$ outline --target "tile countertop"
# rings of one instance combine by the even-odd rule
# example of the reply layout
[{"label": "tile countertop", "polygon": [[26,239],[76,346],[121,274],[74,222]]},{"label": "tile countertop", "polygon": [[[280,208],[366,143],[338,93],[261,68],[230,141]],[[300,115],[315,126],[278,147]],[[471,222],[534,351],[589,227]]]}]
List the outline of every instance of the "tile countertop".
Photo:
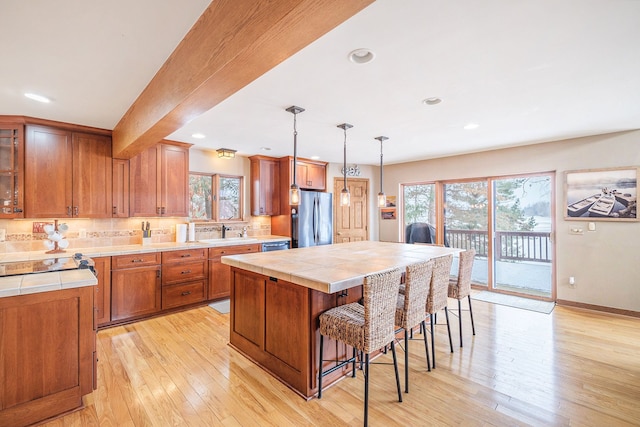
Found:
[{"label": "tile countertop", "polygon": [[55,272],[50,272],[17,276],[0,277],[0,298],[66,289],[87,286],[93,286],[97,284],[97,278],[90,270],[86,269],[71,270]]},{"label": "tile countertop", "polygon": [[395,268],[404,268],[410,264],[446,255],[460,253],[461,249],[427,245],[367,241],[363,241],[294,249],[293,250],[223,256],[221,259],[224,264],[272,277],[330,294],[361,285],[366,275],[376,273]]},{"label": "tile countertop", "polygon": [[[69,249],[64,254],[47,254],[43,251],[21,252],[0,254],[0,263],[57,258],[72,257],[77,251],[88,257],[113,256],[139,253],[171,251],[175,250],[262,243],[267,242],[286,241],[291,240],[287,237],[279,236],[261,236],[256,238],[215,239],[215,241],[178,243],[174,242],[144,245],[127,245],[121,246]],[[63,271],[0,277],[0,298],[21,295],[86,286],[93,286],[97,284],[97,279],[90,270],[68,270]]]},{"label": "tile countertop", "polygon": [[282,236],[271,235],[245,238],[209,239],[206,241],[199,241],[182,243],[174,242],[159,243],[115,246],[100,247],[68,248],[64,254],[47,254],[43,251],[20,252],[0,254],[0,263],[7,262],[56,258],[71,257],[78,252],[86,256],[91,257],[114,256],[140,253],[159,252],[187,249],[215,247],[249,244],[258,244],[270,242],[285,241],[289,241],[290,237]]}]

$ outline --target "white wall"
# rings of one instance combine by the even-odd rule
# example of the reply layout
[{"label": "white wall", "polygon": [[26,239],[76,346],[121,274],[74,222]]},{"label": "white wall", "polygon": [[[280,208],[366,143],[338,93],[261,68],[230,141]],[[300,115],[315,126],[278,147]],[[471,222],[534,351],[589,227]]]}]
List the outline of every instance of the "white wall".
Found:
[{"label": "white wall", "polygon": [[[399,191],[401,183],[556,171],[555,201],[556,205],[556,218],[555,248],[557,292],[557,299],[640,312],[640,263],[637,258],[640,236],[640,222],[596,222],[596,231],[575,235],[569,233],[570,228],[580,227],[586,229],[586,223],[564,220],[564,172],[570,170],[592,169],[614,167],[640,166],[640,131],[634,131],[603,135],[438,159],[384,166],[386,194],[397,196],[400,203]],[[380,240],[399,241],[400,210],[397,221],[378,221]],[[576,288],[570,288],[567,281],[570,276],[575,276]]]}]

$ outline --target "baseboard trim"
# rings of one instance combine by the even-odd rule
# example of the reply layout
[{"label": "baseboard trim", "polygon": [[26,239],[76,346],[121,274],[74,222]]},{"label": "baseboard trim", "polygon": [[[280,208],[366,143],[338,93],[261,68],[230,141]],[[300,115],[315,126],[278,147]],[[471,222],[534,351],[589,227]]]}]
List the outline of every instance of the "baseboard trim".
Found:
[{"label": "baseboard trim", "polygon": [[586,309],[604,312],[622,315],[627,316],[640,318],[640,312],[636,311],[620,309],[610,307],[595,305],[566,300],[562,300],[558,299],[555,304],[562,306],[567,306]]}]

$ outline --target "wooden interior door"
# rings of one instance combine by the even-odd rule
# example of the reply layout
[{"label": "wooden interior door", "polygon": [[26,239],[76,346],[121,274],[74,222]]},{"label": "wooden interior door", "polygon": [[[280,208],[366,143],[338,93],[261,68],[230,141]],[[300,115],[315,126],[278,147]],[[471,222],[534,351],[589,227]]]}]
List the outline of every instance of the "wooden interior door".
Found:
[{"label": "wooden interior door", "polygon": [[335,178],[334,179],[334,234],[334,243],[361,241],[369,239],[368,226],[368,188],[369,180],[361,178],[347,178],[347,186],[351,196],[350,206],[346,207],[340,207],[340,194],[343,188],[343,178]]}]

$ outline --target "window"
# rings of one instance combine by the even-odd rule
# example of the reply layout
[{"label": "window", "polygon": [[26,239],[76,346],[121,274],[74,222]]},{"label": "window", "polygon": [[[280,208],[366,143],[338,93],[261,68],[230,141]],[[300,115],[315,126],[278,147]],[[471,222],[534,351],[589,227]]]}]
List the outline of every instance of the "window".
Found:
[{"label": "window", "polygon": [[190,220],[235,221],[243,221],[243,176],[212,174],[205,174],[192,172],[189,176],[189,193],[190,199],[189,214]]}]

